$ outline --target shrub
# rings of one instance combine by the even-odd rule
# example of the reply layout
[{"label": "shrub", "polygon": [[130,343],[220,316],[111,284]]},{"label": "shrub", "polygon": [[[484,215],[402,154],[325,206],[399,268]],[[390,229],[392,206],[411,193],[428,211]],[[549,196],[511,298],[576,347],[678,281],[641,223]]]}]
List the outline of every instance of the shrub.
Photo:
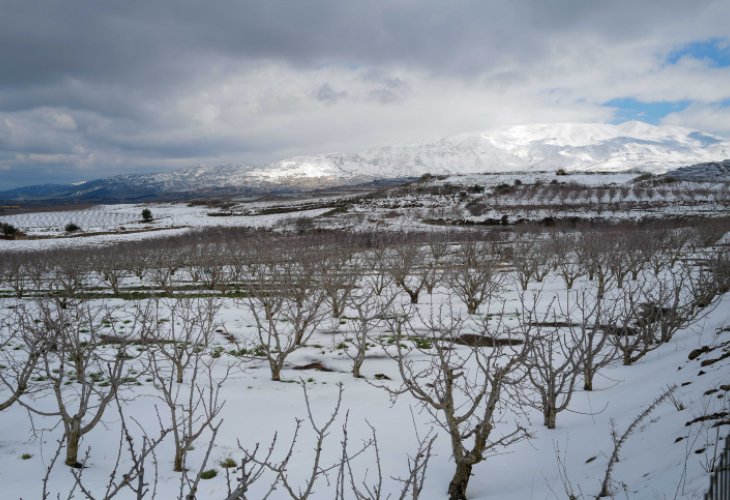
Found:
[{"label": "shrub", "polygon": [[0,227],[2,231],[2,234],[6,236],[11,236],[17,233],[18,229],[11,224],[7,223],[0,223]]},{"label": "shrub", "polygon": [[66,232],[72,233],[73,232],[79,231],[81,228],[77,225],[74,223],[68,223],[64,228]]},{"label": "shrub", "polygon": [[556,175],[561,176],[569,175],[567,171],[563,168],[559,168],[556,172]]},{"label": "shrub", "polygon": [[150,209],[146,208],[144,209],[143,209],[141,214],[143,222],[150,223],[153,219],[153,217],[151,212]]},{"label": "shrub", "polygon": [[494,194],[500,195],[504,195],[514,193],[515,191],[515,187],[505,183],[501,183],[494,187]]}]

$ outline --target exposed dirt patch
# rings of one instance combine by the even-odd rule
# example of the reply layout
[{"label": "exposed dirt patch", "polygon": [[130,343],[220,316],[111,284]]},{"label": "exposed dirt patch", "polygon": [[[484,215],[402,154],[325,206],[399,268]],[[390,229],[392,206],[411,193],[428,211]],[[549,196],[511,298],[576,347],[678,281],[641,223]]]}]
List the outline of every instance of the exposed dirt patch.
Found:
[{"label": "exposed dirt patch", "polygon": [[685,426],[689,426],[695,423],[724,419],[730,415],[727,411],[722,411],[724,412],[719,412],[711,414],[701,416],[686,422]]},{"label": "exposed dirt patch", "polygon": [[325,366],[319,362],[313,362],[306,364],[293,367],[294,370],[313,370],[323,372],[334,372],[334,370],[329,368]]},{"label": "exposed dirt patch", "polygon": [[692,350],[689,354],[688,357],[689,360],[693,360],[703,354],[711,351],[711,348],[708,346],[701,346],[703,347]]},{"label": "exposed dirt patch", "polygon": [[608,335],[612,335],[620,337],[625,336],[633,336],[637,334],[636,329],[630,326],[603,325],[599,327],[602,331]]},{"label": "exposed dirt patch", "polygon": [[730,357],[730,351],[728,351],[724,353],[724,354],[717,358],[713,358],[704,360],[700,363],[702,367],[708,366],[723,360]]},{"label": "exposed dirt patch", "polygon": [[532,322],[527,324],[530,326],[543,327],[566,328],[573,328],[582,326],[578,323],[558,321],[552,322]]},{"label": "exposed dirt patch", "polygon": [[511,346],[520,345],[524,343],[524,340],[513,338],[496,338],[484,335],[470,334],[463,334],[452,341],[456,344],[472,347],[488,347]]}]

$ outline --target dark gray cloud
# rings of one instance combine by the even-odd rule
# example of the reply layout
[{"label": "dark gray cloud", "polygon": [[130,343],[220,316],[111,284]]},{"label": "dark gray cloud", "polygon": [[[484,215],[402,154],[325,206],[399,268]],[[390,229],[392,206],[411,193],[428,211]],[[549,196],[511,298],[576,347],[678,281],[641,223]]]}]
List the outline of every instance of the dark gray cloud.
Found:
[{"label": "dark gray cloud", "polygon": [[[685,0],[590,2],[583,1],[381,0],[358,2],[335,0],[198,1],[186,0],[132,0],[120,2],[69,0],[3,0],[0,16],[0,189],[36,180],[36,172],[53,172],[52,178],[75,180],[129,170],[157,169],[222,161],[264,162],[288,154],[344,149],[437,136],[504,121],[539,119],[546,116],[567,119],[604,119],[609,116],[599,103],[618,97],[635,96],[645,99],[662,70],[664,99],[674,99],[678,88],[694,89],[676,97],[714,106],[728,77],[721,68],[683,67],[670,71],[662,69],[663,57],[695,39],[730,39],[730,8],[724,0]],[[710,114],[719,128],[726,126],[710,111],[692,115],[693,123]]]},{"label": "dark gray cloud", "polygon": [[324,83],[318,88],[314,94],[315,98],[320,102],[327,104],[334,104],[339,100],[347,97],[347,92],[343,91],[337,91],[328,84]]}]

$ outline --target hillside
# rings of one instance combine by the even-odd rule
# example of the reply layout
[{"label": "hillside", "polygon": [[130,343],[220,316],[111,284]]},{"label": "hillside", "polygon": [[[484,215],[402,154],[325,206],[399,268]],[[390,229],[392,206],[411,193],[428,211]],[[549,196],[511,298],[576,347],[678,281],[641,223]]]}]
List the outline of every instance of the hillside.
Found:
[{"label": "hillside", "polygon": [[94,180],[79,185],[59,186],[33,186],[0,193],[0,200],[13,201],[55,200],[60,201],[130,201],[187,199],[197,197],[223,197],[297,193],[323,188],[367,183],[375,180],[418,177],[426,173],[445,174],[552,171],[562,169],[568,172],[618,172],[629,171],[662,174],[676,168],[694,164],[721,161],[730,157],[730,141],[692,129],[628,122],[620,125],[598,124],[542,124],[505,127],[447,138],[438,141],[377,148],[357,153],[336,153],[294,157],[259,166],[236,164],[197,167],[160,173],[124,175]]}]

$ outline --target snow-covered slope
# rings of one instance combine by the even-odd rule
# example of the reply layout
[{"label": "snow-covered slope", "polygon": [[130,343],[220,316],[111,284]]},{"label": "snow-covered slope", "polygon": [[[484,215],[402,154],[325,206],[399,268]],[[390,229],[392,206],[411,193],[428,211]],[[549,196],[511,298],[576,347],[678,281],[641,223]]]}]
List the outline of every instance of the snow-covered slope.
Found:
[{"label": "snow-covered slope", "polygon": [[568,171],[605,171],[614,172],[631,170],[661,173],[683,165],[722,160],[730,157],[730,141],[695,130],[677,127],[655,126],[639,122],[628,122],[620,125],[598,124],[551,124],[523,125],[494,129],[481,133],[460,135],[435,142],[379,148],[352,155],[334,154],[294,158],[268,165],[255,172],[261,175],[273,175],[288,170],[303,169],[311,175],[369,176],[378,178],[416,176],[426,173],[447,173],[451,174],[564,169]]},{"label": "snow-covered slope", "polygon": [[[301,190],[386,179],[421,176],[426,173],[443,174],[556,170],[617,172],[630,170],[661,174],[678,167],[700,163],[719,161],[730,158],[730,141],[707,133],[681,127],[655,126],[640,122],[627,122],[619,125],[601,124],[544,124],[504,127],[473,134],[466,134],[431,142],[377,148],[358,153],[336,153],[308,156],[298,156],[257,167],[233,164],[218,166],[204,166],[158,174],[124,175],[92,181],[60,193],[56,186],[50,197],[61,198],[130,200],[160,197],[176,197],[184,194],[213,195],[249,194],[285,190]],[[39,198],[39,188],[32,192],[24,188],[0,194],[0,199]]]}]

